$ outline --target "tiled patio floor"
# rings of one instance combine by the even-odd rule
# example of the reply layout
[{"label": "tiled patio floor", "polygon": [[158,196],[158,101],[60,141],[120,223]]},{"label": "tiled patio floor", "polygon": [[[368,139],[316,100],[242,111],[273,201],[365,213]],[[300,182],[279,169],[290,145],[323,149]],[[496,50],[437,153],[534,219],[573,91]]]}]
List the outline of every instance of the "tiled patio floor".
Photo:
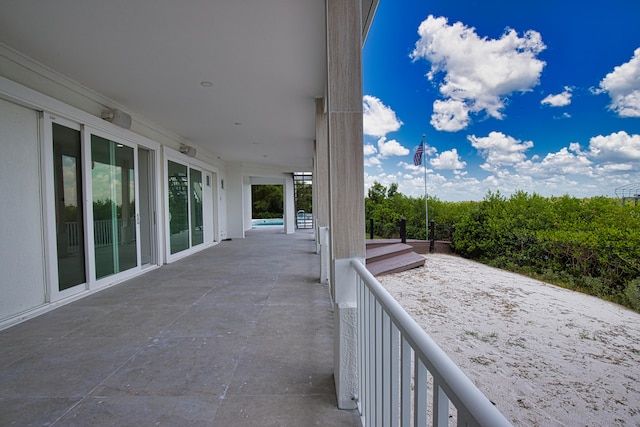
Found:
[{"label": "tiled patio floor", "polygon": [[333,376],[333,321],[327,286],[319,284],[319,260],[311,232],[284,235],[280,227],[249,231],[246,238],[223,242],[216,246],[0,332],[0,425],[108,426],[313,426],[360,426],[358,412],[337,410]]}]

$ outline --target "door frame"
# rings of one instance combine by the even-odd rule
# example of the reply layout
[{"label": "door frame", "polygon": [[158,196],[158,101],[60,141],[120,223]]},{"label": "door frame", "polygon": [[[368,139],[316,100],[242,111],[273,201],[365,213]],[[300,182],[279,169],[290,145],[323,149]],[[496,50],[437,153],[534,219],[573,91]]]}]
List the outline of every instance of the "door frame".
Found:
[{"label": "door frame", "polygon": [[[158,156],[157,152],[146,147],[138,145],[137,149],[138,157],[138,179],[140,182],[143,170],[140,167],[141,163],[146,163],[146,173],[144,178],[147,182],[147,187],[146,196],[141,194],[142,186],[138,187],[141,202],[140,207],[141,210],[144,202],[145,209],[148,209],[148,218],[145,220],[144,216],[140,210],[137,212],[141,242],[140,245],[140,256],[141,268],[145,269],[153,265],[157,264],[159,249],[158,251],[157,210],[157,201],[156,190],[158,186],[157,177],[156,159]],[[149,262],[144,262],[142,258],[142,229],[146,228],[149,234],[150,254],[150,258]],[[147,152],[146,159],[141,159],[140,152],[143,151]]]},{"label": "door frame", "polygon": [[[87,290],[92,276],[90,270],[88,260],[90,252],[87,226],[89,222],[86,202],[87,198],[87,188],[86,175],[87,155],[84,137],[83,125],[78,122],[59,117],[51,113],[45,112],[42,116],[41,124],[42,140],[42,149],[43,207],[44,214],[43,218],[45,233],[46,273],[46,281],[49,285],[47,289],[47,302],[54,302],[82,292]],[[80,140],[82,184],[83,209],[84,213],[82,221],[82,225],[84,232],[84,250],[85,282],[64,290],[59,291],[58,270],[57,229],[56,218],[55,181],[53,139],[53,127],[54,123],[80,132]]]},{"label": "door frame", "polygon": [[[194,169],[202,171],[203,187],[203,198],[205,194],[204,188],[206,188],[205,179],[206,174],[211,177],[211,188],[217,188],[218,184],[216,178],[220,175],[217,168],[204,162],[193,158],[165,146],[163,149],[163,175],[162,179],[163,197],[163,215],[164,221],[163,226],[165,238],[164,254],[167,264],[199,251],[205,247],[217,244],[219,240],[217,236],[218,231],[217,220],[218,216],[217,212],[219,205],[215,199],[217,192],[207,194],[207,197],[213,197],[212,205],[214,222],[204,220],[203,225],[208,225],[213,229],[205,231],[204,235],[213,234],[213,239],[209,241],[205,239],[202,244],[191,246],[191,236],[189,235],[189,247],[179,252],[172,254],[170,249],[169,200],[168,193],[169,189],[168,184],[168,162],[170,161],[187,166],[187,176],[189,176],[189,170]],[[188,206],[189,228],[189,233],[191,232],[191,208],[190,201]],[[205,203],[203,203],[203,215],[206,215]]]},{"label": "door frame", "polygon": [[[162,265],[160,248],[163,242],[160,225],[157,216],[159,211],[160,189],[158,177],[160,168],[159,145],[141,143],[135,138],[127,138],[120,134],[83,123],[79,120],[71,119],[46,111],[41,114],[41,153],[43,213],[43,222],[45,233],[45,284],[46,302],[50,303],[70,298],[87,291],[91,291],[111,285],[136,275],[144,268]],[[91,165],[91,135],[95,135],[132,148],[134,152],[136,216],[136,267],[98,279],[96,279],[93,215],[93,201]],[[81,137],[82,185],[84,216],[83,220],[85,252],[85,268],[86,282],[60,292],[58,280],[57,240],[56,229],[56,206],[54,182],[53,147],[53,123],[80,131]],[[148,167],[150,213],[156,216],[149,219],[153,255],[151,261],[143,266],[141,262],[140,222],[138,205],[140,200],[139,185],[138,149],[145,149],[149,154],[149,163]]]}]

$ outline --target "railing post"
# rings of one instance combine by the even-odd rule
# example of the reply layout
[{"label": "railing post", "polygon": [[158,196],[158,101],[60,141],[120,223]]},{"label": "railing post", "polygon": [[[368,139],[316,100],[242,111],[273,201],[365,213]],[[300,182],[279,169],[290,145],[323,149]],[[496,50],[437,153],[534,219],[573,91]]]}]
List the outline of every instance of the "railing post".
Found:
[{"label": "railing post", "polygon": [[402,243],[406,243],[406,218],[402,217],[400,220],[400,233],[401,241]]},{"label": "railing post", "polygon": [[454,240],[455,228],[455,224],[451,226],[450,242],[450,246],[453,247],[454,247],[455,243]]},{"label": "railing post", "polygon": [[372,217],[369,218],[369,223],[370,239],[373,240],[374,238],[374,218]]},{"label": "railing post", "polygon": [[429,252],[434,254],[435,250],[435,221],[431,219],[429,226],[430,229],[429,232],[430,247]]}]

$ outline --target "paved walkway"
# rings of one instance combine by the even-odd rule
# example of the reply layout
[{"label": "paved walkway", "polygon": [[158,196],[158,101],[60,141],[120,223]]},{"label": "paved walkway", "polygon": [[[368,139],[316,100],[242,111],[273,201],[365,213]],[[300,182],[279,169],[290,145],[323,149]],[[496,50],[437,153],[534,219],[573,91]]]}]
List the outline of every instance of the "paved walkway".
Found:
[{"label": "paved walkway", "polygon": [[286,236],[279,227],[248,231],[246,238],[223,242],[216,246],[0,332],[0,425],[104,426],[135,426],[159,425],[174,426],[360,426],[357,411],[337,410],[333,374],[333,322],[327,287],[319,284],[319,262],[312,234],[305,231]]}]

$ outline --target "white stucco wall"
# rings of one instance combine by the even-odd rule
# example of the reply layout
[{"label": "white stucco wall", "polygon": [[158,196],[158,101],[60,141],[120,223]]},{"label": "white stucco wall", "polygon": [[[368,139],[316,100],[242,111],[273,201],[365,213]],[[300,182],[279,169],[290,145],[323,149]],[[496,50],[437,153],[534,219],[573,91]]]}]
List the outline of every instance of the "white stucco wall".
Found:
[{"label": "white stucco wall", "polygon": [[42,211],[40,193],[41,180],[39,160],[39,132],[38,115],[36,111],[0,99],[0,192],[2,199],[0,206],[0,233],[2,237],[0,247],[0,320],[39,306],[45,302],[43,237]]}]

